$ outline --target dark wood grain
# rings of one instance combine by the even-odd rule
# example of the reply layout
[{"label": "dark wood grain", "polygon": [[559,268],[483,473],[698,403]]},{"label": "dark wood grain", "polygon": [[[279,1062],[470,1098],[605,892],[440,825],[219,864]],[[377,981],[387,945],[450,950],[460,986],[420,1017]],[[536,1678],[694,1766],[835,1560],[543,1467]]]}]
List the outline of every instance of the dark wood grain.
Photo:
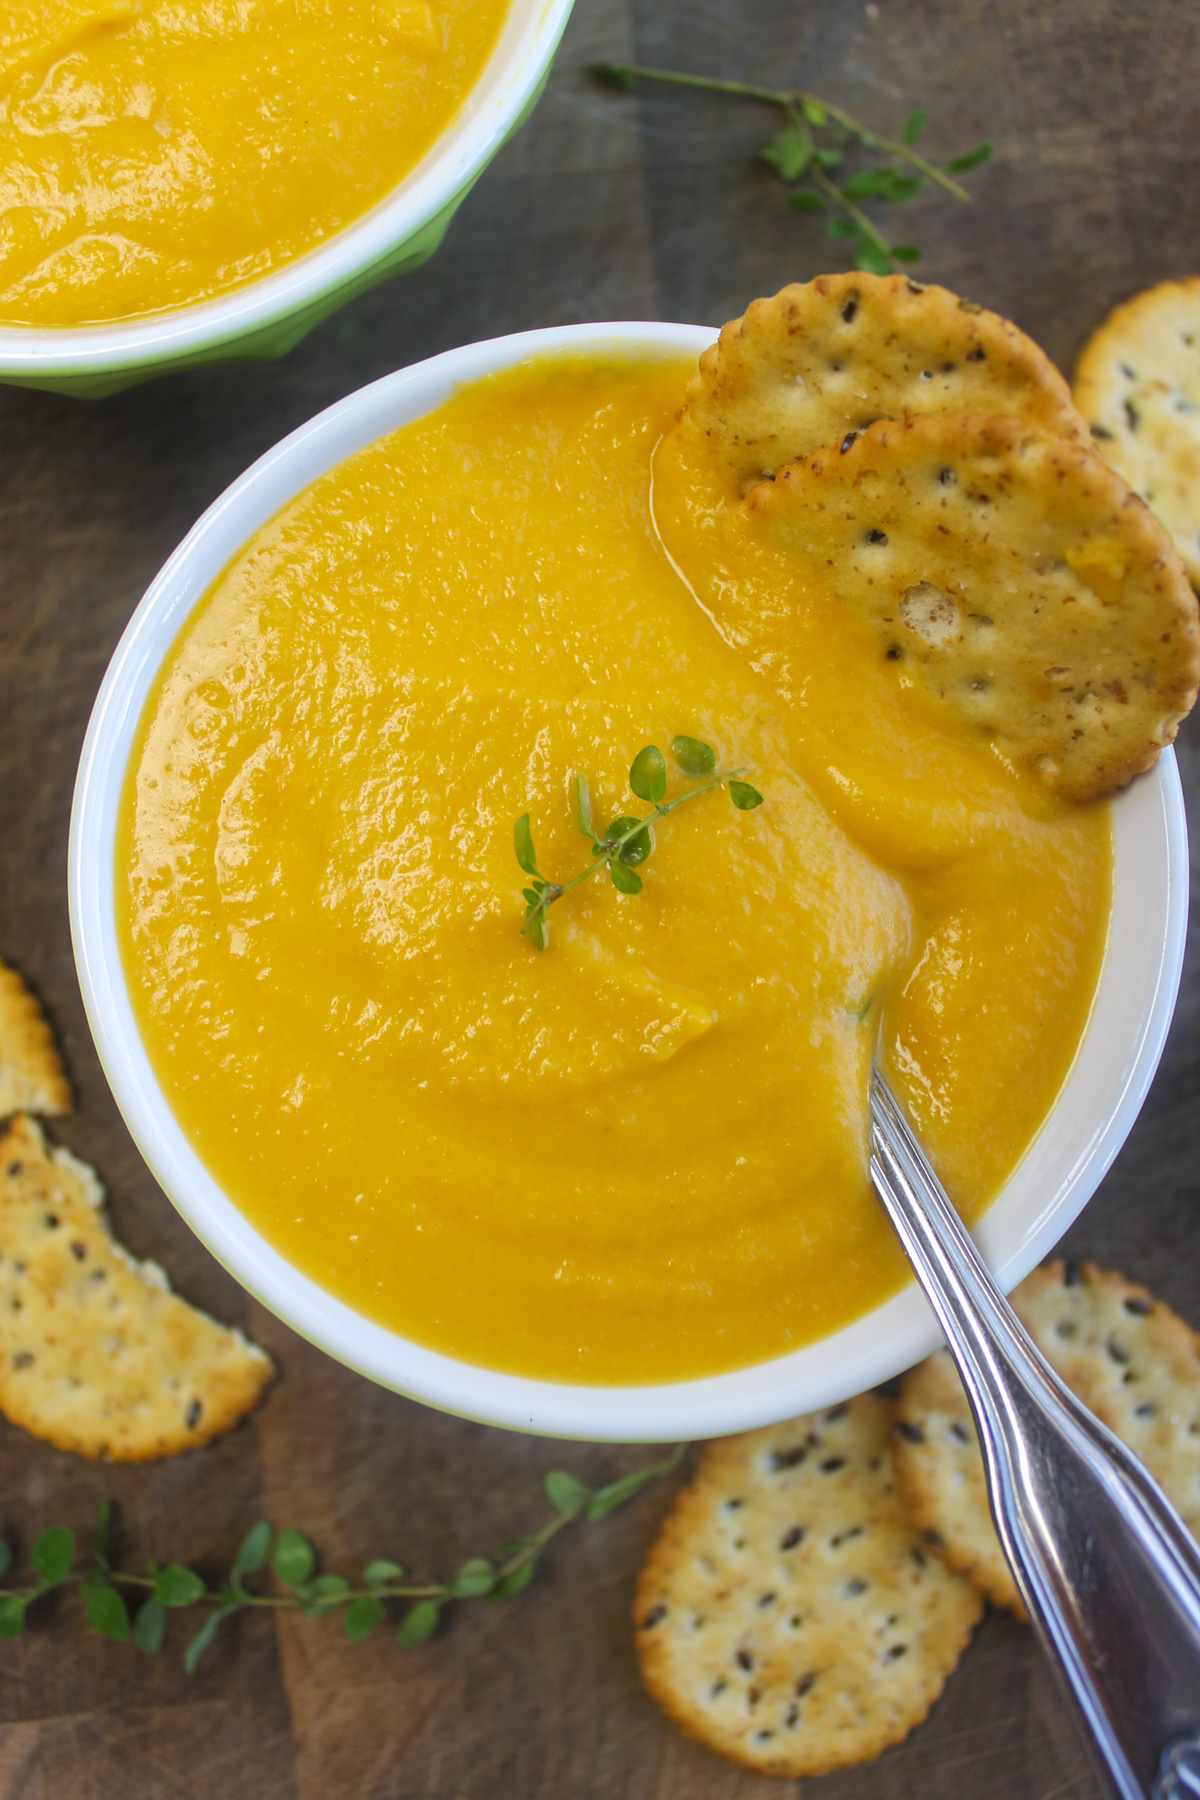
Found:
[{"label": "dark wood grain", "polygon": [[[130,1144],[93,1055],[73,971],[65,906],[66,831],[75,760],[102,668],[146,582],[195,517],[253,457],[305,417],[379,374],[459,342],[533,325],[610,317],[720,320],[830,260],[818,227],[789,211],[754,152],[771,122],[759,109],[670,92],[621,97],[594,89],[580,71],[592,57],[634,58],[772,82],[800,81],[893,128],[916,103],[929,106],[935,155],[993,135],[1000,154],[973,178],[973,208],[922,197],[904,224],[927,248],[926,272],[1019,319],[1068,368],[1083,338],[1118,298],[1157,279],[1200,267],[1200,12],[1190,0],[879,0],[582,0],[536,117],[484,178],[431,265],[358,301],[280,364],[199,371],[93,404],[0,389],[0,947],[42,992],[67,1046],[80,1107],[57,1133],[104,1172],[119,1232],[136,1252],[160,1258],[184,1294],[250,1329],[276,1353],[283,1376],[255,1421],[203,1452],[144,1470],[104,1470],[59,1454],[0,1423],[0,1525],[18,1539],[56,1519],[85,1530],[101,1493],[112,1495],[130,1555],[189,1555],[214,1573],[258,1514],[308,1529],[337,1561],[387,1552],[430,1572],[541,1518],[540,1473],[554,1461],[596,1478],[630,1465],[641,1453],[594,1446],[552,1446],[441,1417],[363,1383],[253,1307],[178,1220]],[[381,1636],[355,1648],[318,1621],[239,1620],[193,1679],[174,1655],[151,1660],[88,1635],[55,1600],[22,1641],[0,1651],[0,1800],[670,1800],[727,1800],[795,1787],[747,1776],[680,1738],[639,1690],[627,1619],[632,1577],[666,1494],[556,1545],[538,1585],[513,1606],[467,1610],[428,1648],[406,1653]],[[1007,1618],[989,1617],[928,1723],[875,1764],[815,1784],[826,1800],[1094,1800],[1094,1783],[1029,1633]],[[1164,1062],[1139,1125],[1067,1244],[1143,1278],[1200,1325],[1197,1083],[1200,1007],[1193,954]],[[1181,749],[1190,796],[1200,794],[1200,733],[1189,727]]]}]

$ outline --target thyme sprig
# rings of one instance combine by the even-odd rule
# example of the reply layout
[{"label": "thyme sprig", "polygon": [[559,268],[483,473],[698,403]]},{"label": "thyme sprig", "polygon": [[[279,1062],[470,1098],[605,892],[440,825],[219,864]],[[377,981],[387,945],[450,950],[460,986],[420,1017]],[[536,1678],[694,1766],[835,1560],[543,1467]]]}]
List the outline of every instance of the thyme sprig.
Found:
[{"label": "thyme sprig", "polygon": [[667,765],[661,749],[651,743],[638,752],[629,771],[629,787],[636,797],[652,804],[652,812],[640,816],[621,814],[601,832],[595,825],[590,787],[586,776],[576,771],[571,779],[576,821],[580,832],[591,841],[594,860],[569,880],[559,883],[544,877],[538,865],[528,811],[514,825],[514,850],[521,869],[531,877],[531,886],[521,890],[527,906],[521,929],[539,951],[546,949],[548,908],[602,870],[607,870],[612,883],[623,895],[637,894],[644,884],[635,867],[645,862],[655,849],[654,825],[681,806],[724,784],[735,807],[746,812],[762,804],[763,794],[743,779],[744,767],[717,773],[717,751],[706,741],[680,734],[672,740],[671,755],[679,770],[696,783],[667,802]]},{"label": "thyme sprig", "polygon": [[[347,1638],[359,1642],[385,1621],[390,1603],[406,1603],[394,1635],[404,1647],[422,1643],[433,1634],[447,1605],[473,1599],[506,1600],[528,1587],[542,1552],[558,1533],[576,1520],[599,1521],[678,1467],[688,1446],[681,1444],[664,1457],[594,1489],[565,1470],[552,1470],[543,1479],[552,1514],[536,1532],[500,1545],[492,1554],[468,1557],[447,1581],[414,1581],[400,1563],[381,1557],[367,1562],[357,1581],[333,1572],[318,1572],[318,1553],[307,1536],[293,1529],[276,1533],[269,1521],[259,1521],[244,1535],[225,1580],[212,1587],[192,1568],[182,1563],[150,1564],[144,1573],[115,1568],[109,1554],[110,1508],[102,1501],[89,1565],[77,1570],[75,1533],[61,1525],[40,1533],[28,1554],[35,1580],[23,1586],[0,1588],[0,1638],[13,1639],[23,1631],[29,1608],[54,1589],[77,1584],[89,1625],[114,1642],[132,1641],[148,1655],[162,1648],[171,1611],[205,1608],[208,1615],[185,1649],[184,1666],[192,1673],[224,1620],[246,1609],[294,1610],[319,1618],[340,1613]],[[277,1587],[269,1593],[249,1588],[245,1581],[269,1566]],[[12,1547],[0,1539],[0,1580],[13,1565]],[[122,1588],[143,1596],[133,1612]]]},{"label": "thyme sprig", "polygon": [[[764,143],[759,154],[788,187],[788,205],[800,211],[828,214],[826,228],[830,238],[844,239],[857,267],[880,275],[921,260],[922,251],[914,244],[892,244],[859,203],[874,200],[903,204],[932,182],[958,200],[969,204],[972,195],[953,177],[979,166],[992,155],[992,142],[985,140],[940,167],[914,148],[928,120],[923,108],[910,113],[899,140],[884,136],[839,107],[804,89],[782,90],[677,71],[613,63],[594,64],[594,73],[607,85],[629,92],[636,81],[669,83],[766,103],[780,109],[783,124]],[[839,184],[831,177],[854,146],[889,159],[855,171]]]}]

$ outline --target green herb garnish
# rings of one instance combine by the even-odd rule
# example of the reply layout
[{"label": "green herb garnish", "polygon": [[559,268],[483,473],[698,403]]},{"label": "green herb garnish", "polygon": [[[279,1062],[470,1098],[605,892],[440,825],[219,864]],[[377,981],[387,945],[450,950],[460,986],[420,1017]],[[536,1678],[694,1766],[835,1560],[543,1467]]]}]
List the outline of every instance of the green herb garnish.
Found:
[{"label": "green herb garnish", "polygon": [[[471,1599],[504,1600],[519,1594],[529,1584],[542,1551],[556,1534],[577,1518],[597,1522],[679,1466],[687,1445],[678,1445],[669,1455],[594,1489],[566,1471],[552,1470],[543,1481],[553,1514],[537,1532],[501,1545],[492,1555],[469,1557],[446,1582],[420,1582],[407,1578],[402,1564],[381,1558],[367,1562],[356,1582],[336,1573],[319,1573],[317,1552],[307,1537],[292,1529],[276,1534],[269,1522],[259,1521],[244,1536],[226,1580],[211,1588],[199,1573],[181,1563],[150,1564],[145,1574],[116,1569],[108,1554],[110,1510],[102,1501],[90,1566],[77,1570],[75,1533],[63,1526],[51,1527],[35,1540],[28,1559],[36,1580],[26,1586],[0,1589],[0,1639],[18,1637],[24,1628],[29,1607],[53,1589],[77,1583],[88,1621],[98,1632],[116,1642],[132,1641],[150,1655],[163,1645],[170,1613],[198,1607],[208,1610],[203,1624],[187,1645],[183,1663],[192,1673],[224,1620],[244,1609],[294,1609],[316,1618],[340,1613],[347,1637],[357,1642],[379,1627],[397,1601],[405,1604],[395,1635],[400,1645],[417,1645],[432,1636],[447,1605]],[[245,1581],[269,1566],[276,1586],[272,1593],[248,1589]],[[12,1548],[0,1539],[0,1580],[12,1567]],[[132,1614],[121,1588],[137,1590],[144,1596]]]},{"label": "green herb garnish", "polygon": [[671,754],[679,770],[697,783],[667,802],[667,764],[657,745],[646,745],[635,758],[629,772],[629,787],[636,797],[653,805],[652,812],[640,816],[623,814],[613,819],[602,833],[595,826],[589,782],[578,772],[571,777],[577,828],[592,844],[594,861],[566,882],[556,884],[541,874],[537,861],[528,812],[514,824],[514,850],[521,869],[532,878],[532,885],[521,890],[527,906],[522,929],[539,951],[547,947],[546,916],[549,906],[605,868],[614,886],[625,895],[637,894],[644,883],[635,868],[646,861],[655,849],[654,825],[682,805],[719,786],[727,784],[733,805],[744,812],[763,804],[763,794],[743,779],[744,769],[716,773],[717,753],[708,742],[682,734],[672,739]]},{"label": "green herb garnish", "polygon": [[[985,140],[941,167],[920,155],[914,147],[927,122],[924,109],[912,111],[898,140],[890,139],[864,125],[842,109],[805,90],[779,90],[676,71],[602,62],[593,71],[605,84],[628,92],[638,80],[675,84],[763,102],[780,109],[782,123],[758,153],[788,187],[788,203],[798,211],[827,214],[826,229],[831,238],[844,240],[857,268],[881,275],[895,271],[897,265],[919,262],[922,253],[916,244],[892,244],[860,206],[861,201],[905,202],[931,181],[960,201],[969,203],[971,196],[953,176],[977,167],[991,156],[993,145]],[[839,182],[833,178],[848,150],[857,146],[882,158]]]}]

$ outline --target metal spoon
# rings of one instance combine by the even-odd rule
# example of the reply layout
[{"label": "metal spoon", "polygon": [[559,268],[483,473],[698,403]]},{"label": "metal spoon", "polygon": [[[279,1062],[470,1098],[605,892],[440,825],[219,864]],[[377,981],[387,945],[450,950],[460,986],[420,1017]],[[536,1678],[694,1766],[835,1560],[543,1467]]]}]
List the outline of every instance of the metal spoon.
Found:
[{"label": "metal spoon", "polygon": [[1065,1386],[1040,1354],[997,1286],[934,1172],[878,1067],[871,1072],[872,1177],[954,1356],[978,1430],[996,1528],[1023,1602],[1057,1671],[1108,1793],[1124,1800],[1200,1800],[1200,1548],[1142,1464]]}]

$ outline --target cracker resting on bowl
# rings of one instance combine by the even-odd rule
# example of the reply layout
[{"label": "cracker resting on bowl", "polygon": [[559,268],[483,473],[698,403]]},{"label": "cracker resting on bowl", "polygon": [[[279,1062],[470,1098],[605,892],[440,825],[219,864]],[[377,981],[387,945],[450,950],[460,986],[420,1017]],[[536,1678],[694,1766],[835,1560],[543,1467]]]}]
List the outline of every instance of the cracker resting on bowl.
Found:
[{"label": "cracker resting on bowl", "polygon": [[1019,416],[1058,436],[1081,437],[1087,434],[1066,382],[1043,351],[1014,324],[940,287],[919,284],[902,275],[879,277],[854,270],[788,286],[773,297],[754,301],[743,316],[726,324],[716,345],[703,352],[678,424],[685,443],[706,449],[739,493],[821,446],[835,444],[879,419],[947,412]]},{"label": "cracker resting on bowl", "polygon": [[874,1757],[924,1719],[969,1640],[983,1603],[970,1585],[925,1551],[897,1495],[889,1450],[890,1407],[875,1395],[864,1395],[839,1407],[706,1445],[693,1483],[682,1491],[642,1569],[635,1605],[636,1644],[644,1678],[653,1696],[689,1735],[753,1770],[795,1776],[823,1773]]},{"label": "cracker resting on bowl", "polygon": [[866,621],[899,675],[918,669],[932,692],[1004,754],[1035,767],[1057,795],[1078,803],[1112,792],[1153,764],[1196,698],[1200,669],[1200,633],[1195,596],[1164,527],[1087,443],[1055,437],[1020,420],[958,414],[883,421],[784,468],[775,481],[753,487],[744,504],[770,539],[786,549],[802,586],[831,593]]},{"label": "cracker resting on bowl", "polygon": [[[1120,1274],[1086,1263],[1079,1268],[1057,1260],[1034,1271],[1013,1292],[1010,1300],[1043,1354],[1082,1401],[1134,1451],[1160,1484],[1192,1533],[1200,1538],[1200,1339],[1166,1304]],[[897,1409],[894,1452],[898,1482],[915,1524],[952,1567],[963,1571],[990,1599],[1025,1616],[992,1524],[980,1451],[966,1398],[948,1351],[940,1350],[906,1376]]]},{"label": "cracker resting on bowl", "polygon": [[1161,283],[1117,307],[1084,347],[1073,382],[1076,406],[1087,420],[1101,455],[1152,508],[1171,534],[1194,585],[1200,586],[1200,277]]},{"label": "cracker resting on bowl", "polygon": [[47,1115],[61,1115],[71,1111],[71,1095],[49,1026],[38,1003],[16,971],[0,961],[0,1118],[22,1110]]},{"label": "cracker resting on bowl", "polygon": [[114,1461],[146,1461],[205,1443],[234,1424],[254,1404],[273,1373],[272,1361],[239,1331],[220,1325],[170,1292],[165,1274],[154,1263],[135,1261],[112,1237],[102,1217],[103,1190],[93,1170],[66,1150],[49,1148],[36,1121],[18,1114],[0,1142],[0,1409],[13,1422],[62,1449]]}]

